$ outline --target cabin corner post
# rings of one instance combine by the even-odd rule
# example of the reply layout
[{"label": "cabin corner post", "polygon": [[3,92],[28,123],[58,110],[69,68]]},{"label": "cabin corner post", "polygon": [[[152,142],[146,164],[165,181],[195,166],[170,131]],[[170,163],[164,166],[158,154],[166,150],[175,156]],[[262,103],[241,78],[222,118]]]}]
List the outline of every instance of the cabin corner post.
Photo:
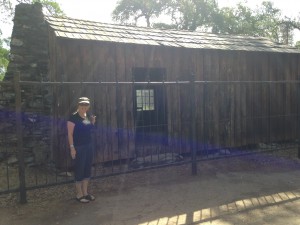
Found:
[{"label": "cabin corner post", "polygon": [[23,146],[22,117],[21,100],[20,79],[20,71],[19,73],[18,71],[14,77],[15,101],[15,107],[16,125],[17,145],[17,152],[18,162],[19,168],[18,166],[19,174],[19,187],[20,199],[20,203],[23,204],[27,203],[25,173],[25,172],[24,151]]},{"label": "cabin corner post", "polygon": [[190,76],[190,114],[191,112],[190,119],[191,137],[190,136],[191,144],[191,152],[192,170],[192,175],[197,175],[197,160],[196,151],[197,153],[196,146],[196,114],[195,106],[196,108],[195,101],[195,76],[196,75],[192,74]]}]

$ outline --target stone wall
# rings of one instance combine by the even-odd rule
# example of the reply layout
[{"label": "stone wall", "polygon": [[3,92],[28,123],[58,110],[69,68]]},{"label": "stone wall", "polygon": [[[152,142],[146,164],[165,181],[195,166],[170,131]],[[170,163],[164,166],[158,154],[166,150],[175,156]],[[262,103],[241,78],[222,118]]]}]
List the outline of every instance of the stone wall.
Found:
[{"label": "stone wall", "polygon": [[[0,161],[7,159],[9,163],[16,163],[16,150],[17,142],[15,120],[15,92],[14,87],[7,82],[13,81],[15,76],[19,73],[21,81],[48,81],[48,66],[49,62],[48,45],[48,29],[42,11],[42,5],[37,3],[32,5],[28,4],[20,4],[16,6],[15,12],[13,32],[12,31],[10,50],[11,48],[10,59],[7,72],[4,79],[5,84],[0,84]],[[21,84],[21,99],[23,130],[23,145],[26,158],[25,162],[30,165],[48,163],[51,158],[50,154],[50,150],[51,100],[52,95],[49,87],[33,84],[27,85]]]}]

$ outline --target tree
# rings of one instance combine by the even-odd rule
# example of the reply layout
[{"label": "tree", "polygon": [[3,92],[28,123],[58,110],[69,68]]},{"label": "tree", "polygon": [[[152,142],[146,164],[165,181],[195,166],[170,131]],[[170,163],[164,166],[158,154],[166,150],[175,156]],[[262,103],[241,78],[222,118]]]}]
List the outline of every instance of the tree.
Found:
[{"label": "tree", "polygon": [[295,27],[293,26],[294,22],[292,19],[285,17],[281,22],[279,25],[280,33],[280,38],[279,36],[280,42],[281,42],[288,45],[293,43],[294,31]]},{"label": "tree", "polygon": [[[287,17],[283,17],[280,9],[276,8],[272,2],[268,1],[264,1],[260,6],[255,9],[248,7],[244,4],[240,3],[235,7],[229,7],[219,8],[216,0],[120,0],[113,13],[113,19],[122,23],[136,25],[140,18],[144,18],[148,27],[162,28],[167,29],[196,30],[204,30],[219,34],[229,34],[238,35],[259,36],[266,37],[276,42],[292,45],[293,43],[294,29],[300,30],[300,16],[297,20]],[[162,15],[168,18],[169,23],[162,22],[154,23],[151,20]]]},{"label": "tree", "polygon": [[113,20],[118,21],[123,24],[132,24],[136,25],[137,24],[139,19],[144,18],[148,27],[152,26],[151,25],[151,18],[156,17],[158,17],[162,12],[163,11],[166,4],[166,0],[120,0],[117,4],[117,5],[112,14],[112,16]]},{"label": "tree", "polygon": [[5,73],[6,72],[9,60],[9,50],[5,48],[4,47],[4,42],[5,42],[9,41],[6,39],[2,39],[1,36],[1,31],[0,34],[0,81],[2,81],[4,77]]},{"label": "tree", "polygon": [[[217,6],[216,0],[120,0],[112,14],[113,19],[123,24],[132,24],[136,25],[139,19],[144,18],[148,27],[170,28],[174,29],[195,30],[200,27],[209,27],[212,23],[212,19],[213,15],[218,7]],[[172,23],[152,23],[151,19],[156,18],[162,15],[168,16],[168,20]]]},{"label": "tree", "polygon": [[255,10],[252,9],[240,3],[235,7],[231,8],[227,7],[220,9],[218,14],[216,14],[212,30],[215,33],[242,35],[257,36],[266,37],[276,42],[287,44],[293,44],[293,31],[296,25],[294,20],[287,17],[282,17],[281,10],[277,8],[275,8],[272,2],[266,2],[261,3],[263,4]]},{"label": "tree", "polygon": [[218,10],[218,5],[216,0],[170,0],[167,5],[166,12],[171,18],[171,19],[178,29],[188,30],[205,29],[212,26],[214,16]]},{"label": "tree", "polygon": [[259,36],[263,36],[277,42],[281,42],[280,38],[281,34],[280,25],[282,21],[281,16],[282,18],[281,10],[277,8],[275,8],[273,3],[268,1],[262,3],[262,7],[257,9],[256,13],[257,21],[256,25],[258,33]]},{"label": "tree", "polygon": [[250,8],[239,3],[235,8],[229,7],[225,7],[219,10],[217,14],[215,14],[213,23],[212,28],[212,33],[233,34],[238,35],[242,34],[247,35],[256,35],[257,31],[256,25],[257,19],[253,12]]}]

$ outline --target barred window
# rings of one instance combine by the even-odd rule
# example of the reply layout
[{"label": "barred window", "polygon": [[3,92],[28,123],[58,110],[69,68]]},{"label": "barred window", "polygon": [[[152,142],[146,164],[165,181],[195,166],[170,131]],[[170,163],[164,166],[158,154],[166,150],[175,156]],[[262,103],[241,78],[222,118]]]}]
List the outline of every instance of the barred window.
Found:
[{"label": "barred window", "polygon": [[146,111],[155,110],[154,101],[154,90],[152,89],[143,89],[139,90],[136,90],[136,97],[137,107],[137,111]]}]

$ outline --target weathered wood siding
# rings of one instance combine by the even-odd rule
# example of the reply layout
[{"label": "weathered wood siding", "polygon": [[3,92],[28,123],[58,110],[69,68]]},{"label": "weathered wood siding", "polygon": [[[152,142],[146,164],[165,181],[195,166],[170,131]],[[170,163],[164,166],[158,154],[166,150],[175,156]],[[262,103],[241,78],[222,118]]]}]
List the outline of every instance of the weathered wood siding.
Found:
[{"label": "weathered wood siding", "polygon": [[[263,142],[282,141],[296,139],[297,131],[296,121],[297,115],[297,88],[296,84],[270,83],[266,82],[253,84],[249,82],[240,83],[236,81],[274,81],[297,80],[299,72],[299,56],[295,54],[194,49],[164,47],[71,40],[56,40],[51,37],[51,69],[53,80],[58,81],[132,81],[132,68],[136,67],[155,68],[166,68],[166,81],[188,81],[194,73],[196,81],[218,81],[214,82],[196,82],[195,87],[196,104],[193,108],[196,114],[196,124],[198,149],[208,148],[235,147]],[[75,110],[77,97],[84,95],[92,98],[91,110],[97,115],[97,130],[96,134],[97,158],[100,161],[132,157],[134,152],[133,86],[122,84],[103,85],[65,85],[57,89],[56,109],[54,117],[67,119],[71,112]],[[169,146],[174,146],[178,152],[189,151],[190,146],[189,142],[191,116],[189,84],[165,85],[167,97],[168,127]],[[59,127],[54,135],[61,135]]]}]

